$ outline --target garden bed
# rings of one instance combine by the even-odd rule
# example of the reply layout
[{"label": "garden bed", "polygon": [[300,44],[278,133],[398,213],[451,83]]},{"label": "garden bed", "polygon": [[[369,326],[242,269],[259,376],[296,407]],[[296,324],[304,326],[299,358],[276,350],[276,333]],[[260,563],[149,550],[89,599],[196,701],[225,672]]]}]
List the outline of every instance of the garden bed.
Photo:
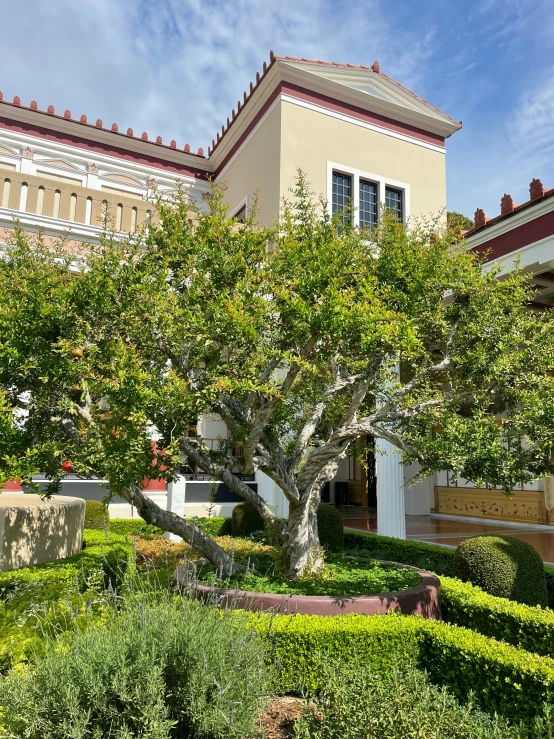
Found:
[{"label": "garden bed", "polygon": [[[294,583],[249,575],[245,577],[241,586],[237,580],[233,588],[224,586],[216,581],[205,583],[199,581],[189,563],[177,567],[174,574],[174,584],[183,592],[192,592],[204,600],[216,600],[221,607],[230,607],[253,611],[267,611],[332,616],[355,613],[368,615],[383,614],[394,611],[406,614],[418,614],[428,618],[441,619],[439,598],[440,582],[436,576],[414,567],[390,562],[366,562],[354,562],[350,567],[352,586],[348,588],[348,567],[336,568],[343,576],[337,579],[323,579],[302,581]],[[402,588],[389,591],[382,585],[387,581],[404,584]],[[377,592],[370,593],[372,582]],[[269,592],[264,592],[263,587],[265,581]],[[363,573],[367,574],[365,590]],[[258,587],[250,590],[252,584]]]}]

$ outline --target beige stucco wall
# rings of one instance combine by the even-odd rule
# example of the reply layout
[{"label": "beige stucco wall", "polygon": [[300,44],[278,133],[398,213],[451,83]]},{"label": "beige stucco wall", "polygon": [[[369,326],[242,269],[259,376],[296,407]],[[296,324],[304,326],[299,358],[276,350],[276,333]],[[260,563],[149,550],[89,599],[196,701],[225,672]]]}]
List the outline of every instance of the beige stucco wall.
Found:
[{"label": "beige stucco wall", "polygon": [[0,572],[52,561],[73,555],[81,550],[82,544],[85,513],[85,503],[83,499],[64,496],[55,496],[49,500],[43,500],[39,495],[18,493],[12,494],[0,494]]},{"label": "beige stucco wall", "polygon": [[251,202],[252,195],[258,190],[259,196],[259,218],[261,223],[268,226],[272,225],[279,210],[280,188],[281,111],[282,103],[278,104],[261,123],[227,167],[218,177],[218,182],[224,183],[227,187],[225,199],[234,212],[246,197]]},{"label": "beige stucco wall", "polygon": [[293,184],[299,167],[306,173],[314,191],[329,200],[331,195],[327,191],[327,161],[405,183],[410,186],[410,211],[412,217],[438,213],[446,208],[446,185],[445,154],[320,113],[289,102],[282,102],[281,172],[280,189],[281,196],[288,194],[288,190]]}]

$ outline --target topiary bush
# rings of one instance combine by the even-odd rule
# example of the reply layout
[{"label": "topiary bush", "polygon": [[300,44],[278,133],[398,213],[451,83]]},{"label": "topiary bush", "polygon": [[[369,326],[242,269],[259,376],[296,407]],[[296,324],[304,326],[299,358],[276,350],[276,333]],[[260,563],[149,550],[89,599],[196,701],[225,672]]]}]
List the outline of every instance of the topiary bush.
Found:
[{"label": "topiary bush", "polygon": [[543,562],[537,551],[528,543],[510,536],[482,536],[467,539],[458,546],[454,556],[454,574],[460,581],[473,583],[492,595],[505,598],[529,605],[540,605],[544,607],[548,606],[548,596]]},{"label": "topiary bush", "polygon": [[317,509],[317,522],[320,542],[329,552],[336,552],[344,549],[344,528],[341,513],[333,506],[322,502]]},{"label": "topiary bush", "polygon": [[253,504],[247,500],[235,506],[232,513],[232,536],[249,536],[253,533],[264,529],[265,524],[263,519]]},{"label": "topiary bush", "polygon": [[0,681],[1,736],[37,739],[133,738],[166,739],[177,737],[195,739],[242,739],[253,735],[262,697],[269,692],[265,643],[250,629],[245,628],[243,619],[168,593],[155,595],[143,593],[124,599],[104,625],[78,629],[61,644],[49,641],[44,658],[27,671],[13,671]]},{"label": "topiary bush", "polygon": [[87,529],[105,530],[108,526],[109,518],[108,512],[105,506],[102,502],[94,500],[86,501],[85,514],[85,519],[84,528]]}]

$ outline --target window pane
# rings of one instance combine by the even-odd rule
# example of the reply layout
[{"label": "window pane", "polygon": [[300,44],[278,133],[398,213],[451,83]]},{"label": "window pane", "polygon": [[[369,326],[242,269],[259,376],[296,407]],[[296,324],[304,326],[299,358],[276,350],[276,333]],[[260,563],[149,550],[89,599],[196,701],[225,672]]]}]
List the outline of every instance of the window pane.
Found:
[{"label": "window pane", "polygon": [[401,221],[403,220],[403,214],[402,191],[390,188],[386,188],[385,197],[385,202],[386,208],[390,211]]},{"label": "window pane", "polygon": [[244,205],[235,213],[234,217],[238,222],[244,223],[246,219],[246,205]]},{"label": "window pane", "polygon": [[371,230],[375,227],[377,220],[377,186],[373,183],[360,180],[359,187],[359,220],[360,228],[367,228]]},{"label": "window pane", "polygon": [[349,222],[350,214],[345,210],[350,205],[351,195],[351,177],[339,173],[333,172],[332,187],[332,212],[334,216],[337,213],[341,214],[341,220],[345,223]]}]

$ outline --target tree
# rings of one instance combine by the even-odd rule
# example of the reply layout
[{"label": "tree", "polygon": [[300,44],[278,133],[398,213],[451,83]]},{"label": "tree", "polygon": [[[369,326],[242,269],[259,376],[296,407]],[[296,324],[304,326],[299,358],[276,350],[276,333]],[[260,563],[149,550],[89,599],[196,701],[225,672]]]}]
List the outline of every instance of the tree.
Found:
[{"label": "tree", "polygon": [[[276,229],[259,228],[254,211],[242,225],[229,218],[222,191],[215,187],[207,212],[199,212],[183,195],[174,202],[159,202],[160,221],[138,238],[120,241],[108,233],[101,247],[90,247],[85,259],[68,254],[66,245],[47,246],[41,236],[32,239],[18,228],[0,263],[0,411],[1,475],[29,480],[31,469],[43,468],[51,480],[49,492],[57,492],[68,461],[78,475],[104,477],[146,520],[182,537],[228,574],[238,565],[192,522],[160,508],[140,489],[144,476],[172,479],[179,464],[188,464],[220,481],[256,506],[265,521],[280,530],[291,579],[320,568],[322,559],[315,517],[323,484],[334,476],[339,462],[367,435],[391,441],[407,461],[418,461],[423,476],[439,469],[454,470],[469,479],[510,490],[515,484],[553,470],[554,392],[554,335],[552,314],[531,312],[526,278],[516,271],[500,281],[434,223],[414,225],[408,230],[386,213],[375,232],[361,231],[329,216],[325,202],[316,202],[301,174],[291,201],[284,203]],[[262,470],[281,488],[290,505],[288,521],[279,520],[263,498],[245,484],[240,475]],[[194,431],[201,414],[219,414],[230,434],[212,449]],[[150,442],[154,427],[160,436],[154,453]]]},{"label": "tree", "polygon": [[447,228],[452,231],[455,235],[460,236],[463,231],[474,229],[474,221],[462,214],[454,211],[447,211]]}]

